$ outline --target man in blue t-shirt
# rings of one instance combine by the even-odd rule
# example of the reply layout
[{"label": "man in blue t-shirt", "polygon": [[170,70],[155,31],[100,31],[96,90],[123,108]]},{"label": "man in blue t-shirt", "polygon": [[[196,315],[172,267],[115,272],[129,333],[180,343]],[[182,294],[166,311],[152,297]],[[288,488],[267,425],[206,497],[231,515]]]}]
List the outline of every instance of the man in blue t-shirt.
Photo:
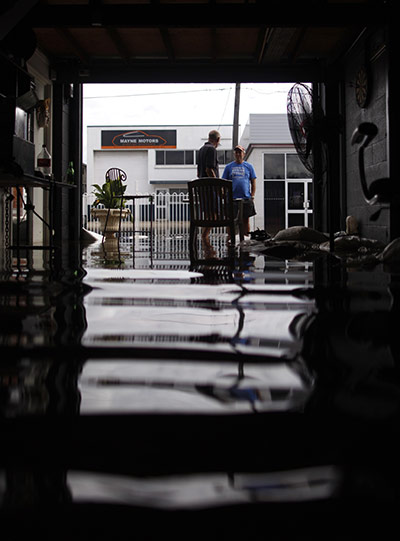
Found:
[{"label": "man in blue t-shirt", "polygon": [[254,197],[256,189],[256,174],[253,166],[244,160],[245,154],[245,150],[242,146],[238,145],[234,148],[234,154],[235,160],[226,165],[222,177],[232,181],[234,204],[236,213],[238,204],[235,199],[243,199],[243,224],[244,234],[248,236],[250,228],[249,218],[255,215],[256,211],[254,205]]}]

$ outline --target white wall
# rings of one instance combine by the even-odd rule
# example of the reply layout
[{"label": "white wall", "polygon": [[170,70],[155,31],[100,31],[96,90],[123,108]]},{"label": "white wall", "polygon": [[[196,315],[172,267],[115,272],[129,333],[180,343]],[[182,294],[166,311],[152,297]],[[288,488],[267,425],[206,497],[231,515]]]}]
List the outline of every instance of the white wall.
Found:
[{"label": "white wall", "polygon": [[[132,195],[138,192],[145,192],[148,190],[147,173],[147,151],[143,150],[121,150],[117,151],[109,150],[101,151],[95,150],[93,153],[93,183],[102,185],[105,181],[105,174],[108,169],[113,168],[118,168],[123,170],[127,175],[127,188],[126,193]],[[91,192],[91,188],[88,187],[89,193]]]}]

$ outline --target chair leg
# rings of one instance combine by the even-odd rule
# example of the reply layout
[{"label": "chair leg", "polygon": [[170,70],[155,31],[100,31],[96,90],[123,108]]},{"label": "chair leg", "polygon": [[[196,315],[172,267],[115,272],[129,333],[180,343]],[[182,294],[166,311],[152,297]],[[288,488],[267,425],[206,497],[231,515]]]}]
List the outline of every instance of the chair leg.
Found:
[{"label": "chair leg", "polygon": [[244,239],[244,233],[243,214],[243,200],[240,200],[239,205],[239,214],[238,218],[239,224],[239,233],[240,241],[243,241]]},{"label": "chair leg", "polygon": [[189,250],[190,258],[192,259],[197,255],[197,251],[195,248],[196,234],[195,236],[196,231],[196,227],[191,224],[190,226],[189,239]]},{"label": "chair leg", "polygon": [[229,230],[231,242],[230,244],[234,247],[236,243],[235,241],[236,233],[236,229],[234,225],[229,227]]},{"label": "chair leg", "polygon": [[244,233],[243,222],[241,222],[243,221],[239,222],[239,235],[240,241],[243,241],[244,239]]}]

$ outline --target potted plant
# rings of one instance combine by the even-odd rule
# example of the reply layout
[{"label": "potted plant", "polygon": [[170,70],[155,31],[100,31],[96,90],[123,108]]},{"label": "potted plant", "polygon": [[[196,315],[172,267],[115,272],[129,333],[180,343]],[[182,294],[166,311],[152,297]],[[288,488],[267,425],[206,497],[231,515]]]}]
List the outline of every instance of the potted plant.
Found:
[{"label": "potted plant", "polygon": [[[114,180],[107,180],[102,186],[94,184],[94,194],[96,198],[93,204],[91,213],[93,217],[100,219],[100,225],[104,237],[113,237],[115,232],[119,231],[120,225],[120,219],[124,218],[130,213],[129,209],[124,207],[125,201],[123,197],[126,190],[127,186],[123,184],[120,178]],[[98,208],[100,204],[102,208]]]}]

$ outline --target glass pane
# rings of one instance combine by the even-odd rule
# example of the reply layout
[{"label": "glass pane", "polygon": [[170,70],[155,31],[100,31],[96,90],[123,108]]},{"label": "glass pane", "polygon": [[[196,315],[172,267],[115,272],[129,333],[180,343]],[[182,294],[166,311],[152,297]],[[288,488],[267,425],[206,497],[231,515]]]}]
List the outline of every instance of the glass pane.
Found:
[{"label": "glass pane", "polygon": [[285,166],[284,162],[285,154],[264,154],[264,179],[285,179]]},{"label": "glass pane", "polygon": [[169,165],[183,165],[184,163],[184,151],[166,151],[166,164]]},{"label": "glass pane", "polygon": [[287,162],[287,178],[292,178],[296,179],[303,178],[312,178],[311,172],[306,169],[297,154],[286,154]]},{"label": "glass pane", "polygon": [[217,150],[217,159],[219,164],[224,165],[226,163],[225,160],[225,151],[221,150]]},{"label": "glass pane", "polygon": [[285,228],[285,182],[268,182],[268,181],[264,183],[264,227],[267,232],[272,235]]},{"label": "glass pane", "polygon": [[294,183],[290,182],[292,183],[288,183],[288,209],[295,210],[300,210],[304,209],[304,187],[305,187],[303,182],[298,183]]},{"label": "glass pane", "polygon": [[194,164],[194,151],[192,150],[187,150],[189,151],[185,151],[185,164]]},{"label": "glass pane", "polygon": [[305,214],[303,213],[294,213],[290,214],[289,212],[288,217],[288,227],[297,226],[304,226],[304,222]]},{"label": "glass pane", "polygon": [[156,165],[164,165],[165,161],[164,160],[165,151],[156,151]]}]

